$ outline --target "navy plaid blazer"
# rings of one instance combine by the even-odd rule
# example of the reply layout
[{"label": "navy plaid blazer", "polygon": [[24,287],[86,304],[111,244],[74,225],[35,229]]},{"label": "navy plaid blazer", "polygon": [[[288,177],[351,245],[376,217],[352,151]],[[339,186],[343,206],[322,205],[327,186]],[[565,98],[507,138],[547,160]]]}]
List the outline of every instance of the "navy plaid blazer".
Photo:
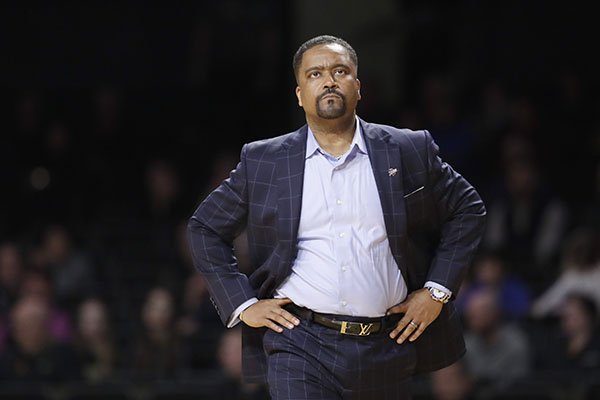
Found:
[{"label": "navy plaid blazer", "polygon": [[[252,297],[263,299],[272,297],[274,291],[289,275],[297,252],[296,242],[300,216],[307,133],[307,125],[296,131],[282,136],[245,144],[242,149],[240,162],[227,179],[200,204],[189,221],[188,230],[194,265],[206,279],[214,305],[224,324],[238,306]],[[414,131],[366,122],[359,118],[380,198],[391,251],[407,283],[409,292],[422,288],[426,281],[435,281],[456,293],[480,241],[484,228],[485,208],[480,196],[469,183],[438,156],[438,148],[428,131]],[[417,350],[417,372],[431,371],[452,364],[464,354],[465,349],[460,320],[454,304],[450,302],[444,306],[441,313],[415,343]],[[249,382],[265,381],[266,361],[262,345],[265,328],[256,329],[243,325],[243,362],[244,378]],[[252,270],[248,275],[239,272],[231,243],[245,228],[247,234]]]}]

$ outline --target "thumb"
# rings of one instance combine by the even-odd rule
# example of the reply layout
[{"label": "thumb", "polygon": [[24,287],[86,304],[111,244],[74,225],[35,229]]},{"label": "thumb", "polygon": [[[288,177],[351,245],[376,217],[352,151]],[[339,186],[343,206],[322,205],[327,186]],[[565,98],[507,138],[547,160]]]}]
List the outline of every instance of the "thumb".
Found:
[{"label": "thumb", "polygon": [[392,307],[387,311],[386,315],[397,314],[402,313],[406,313],[407,309],[407,307],[406,303],[401,303],[397,305]]}]

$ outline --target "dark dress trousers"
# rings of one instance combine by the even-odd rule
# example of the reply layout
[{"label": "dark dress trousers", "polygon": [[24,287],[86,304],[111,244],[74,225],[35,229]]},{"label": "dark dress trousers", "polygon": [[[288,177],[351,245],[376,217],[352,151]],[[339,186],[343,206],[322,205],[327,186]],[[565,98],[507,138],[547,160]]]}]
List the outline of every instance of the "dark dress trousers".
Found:
[{"label": "dark dress trousers", "polygon": [[[189,221],[188,232],[195,266],[206,278],[214,305],[224,324],[237,307],[254,296],[260,299],[272,298],[275,289],[289,276],[297,251],[296,244],[301,208],[307,132],[307,125],[292,133],[244,145],[241,152],[241,160],[230,176],[201,203]],[[462,279],[478,245],[484,228],[485,207],[476,190],[460,175],[438,157],[438,148],[428,131],[414,131],[366,122],[359,118],[380,198],[391,251],[402,273],[410,292],[422,288],[426,281],[436,282],[457,293]],[[440,315],[416,342],[416,372],[432,371],[449,365],[464,355],[465,347],[458,313],[452,301],[444,306]],[[243,325],[243,371],[246,382],[263,382],[267,374],[263,338],[266,328],[256,329]],[[231,243],[246,228],[252,271],[248,276],[239,272]]]}]

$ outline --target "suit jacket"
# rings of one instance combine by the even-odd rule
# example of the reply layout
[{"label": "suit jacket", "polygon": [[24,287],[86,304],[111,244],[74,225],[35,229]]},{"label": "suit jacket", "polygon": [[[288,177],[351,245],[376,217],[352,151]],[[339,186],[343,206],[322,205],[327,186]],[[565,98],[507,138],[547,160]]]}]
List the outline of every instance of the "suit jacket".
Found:
[{"label": "suit jacket", "polygon": [[[261,299],[269,298],[290,273],[297,251],[296,244],[301,208],[307,132],[307,124],[296,131],[285,135],[247,144],[242,147],[240,162],[230,176],[201,203],[189,221],[188,230],[195,267],[204,275],[215,307],[224,324],[239,305],[253,297]],[[426,281],[434,281],[457,293],[462,279],[480,240],[484,227],[485,207],[475,189],[460,175],[438,157],[438,148],[428,131],[414,131],[369,123],[359,119],[368,151],[380,198],[391,251],[407,283],[409,293],[422,287]],[[444,306],[441,313],[415,343],[417,350],[417,372],[435,370],[453,363],[465,353],[460,318],[452,301]],[[245,379],[250,382],[263,382],[266,370],[262,339],[265,330],[243,326],[243,366]],[[245,228],[253,271],[247,275],[239,272],[231,243]]]}]

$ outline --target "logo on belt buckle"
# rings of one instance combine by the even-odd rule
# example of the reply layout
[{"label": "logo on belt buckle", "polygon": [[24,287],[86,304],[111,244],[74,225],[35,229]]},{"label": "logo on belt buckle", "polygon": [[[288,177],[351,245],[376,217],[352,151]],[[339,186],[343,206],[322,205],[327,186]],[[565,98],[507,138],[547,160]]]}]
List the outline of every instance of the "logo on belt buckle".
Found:
[{"label": "logo on belt buckle", "polygon": [[360,336],[367,336],[371,334],[372,329],[374,325],[373,323],[367,323],[367,324],[342,321],[340,331],[341,334]]}]

